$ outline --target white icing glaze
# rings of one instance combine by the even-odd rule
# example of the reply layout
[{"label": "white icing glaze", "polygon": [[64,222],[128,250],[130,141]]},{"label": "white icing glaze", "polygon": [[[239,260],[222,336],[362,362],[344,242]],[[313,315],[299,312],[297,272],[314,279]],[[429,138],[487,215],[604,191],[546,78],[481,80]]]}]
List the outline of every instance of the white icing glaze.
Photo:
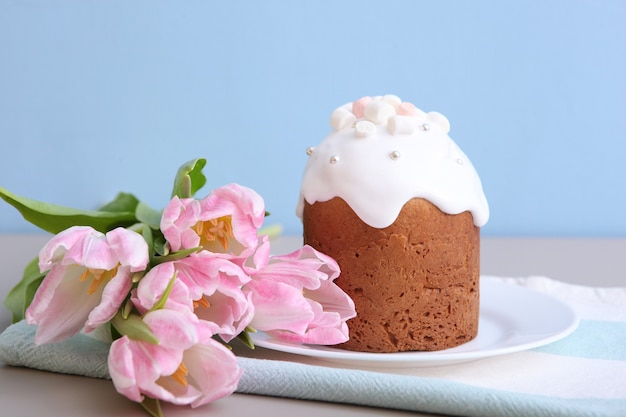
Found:
[{"label": "white icing glaze", "polygon": [[297,214],[301,218],[305,200],[310,204],[327,201],[335,197],[343,198],[364,222],[373,227],[383,228],[392,224],[406,202],[415,197],[425,198],[447,214],[458,214],[465,211],[471,211],[476,226],[481,227],[488,221],[489,210],[479,177],[468,158],[448,135],[450,125],[446,117],[436,112],[425,113],[395,96],[388,95],[380,97],[365,97],[341,107],[334,112],[330,122],[334,131],[309,153],[309,160],[305,168]]}]

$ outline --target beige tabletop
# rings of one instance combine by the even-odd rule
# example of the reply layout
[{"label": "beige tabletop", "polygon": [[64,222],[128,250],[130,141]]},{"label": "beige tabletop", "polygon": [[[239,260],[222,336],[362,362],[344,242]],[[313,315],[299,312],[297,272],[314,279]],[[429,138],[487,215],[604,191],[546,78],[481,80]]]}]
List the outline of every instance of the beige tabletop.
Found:
[{"label": "beige tabletop", "polygon": [[[522,277],[540,275],[570,283],[601,287],[626,286],[626,239],[557,239],[535,238],[483,238],[481,245],[481,272],[486,275]],[[117,394],[110,381],[11,367],[0,364],[0,402],[2,415],[13,416],[107,416],[130,417],[147,415],[138,405]],[[324,415],[344,417],[353,416],[385,415],[394,416],[409,415],[414,416],[427,415],[384,409],[338,404],[239,394],[233,395],[197,409],[164,405],[165,417],[210,416],[286,416],[303,417]],[[0,235],[0,298],[4,299],[9,290],[19,279],[26,263],[36,256],[39,249],[49,237],[42,235]],[[286,253],[300,244],[300,237],[284,237],[273,243],[275,253]],[[0,331],[10,324],[10,317],[6,308],[0,308]]]}]

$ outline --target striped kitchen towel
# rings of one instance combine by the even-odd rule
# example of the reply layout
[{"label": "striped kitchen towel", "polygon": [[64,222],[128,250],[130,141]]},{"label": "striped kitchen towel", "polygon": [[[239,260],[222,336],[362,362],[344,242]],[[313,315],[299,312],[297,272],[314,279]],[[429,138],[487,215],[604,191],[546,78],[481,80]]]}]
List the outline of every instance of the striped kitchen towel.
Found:
[{"label": "striped kitchen towel", "polygon": [[[354,404],[457,416],[529,416],[626,416],[626,288],[594,288],[567,284],[543,277],[513,278],[481,277],[486,288],[493,284],[528,288],[570,305],[581,321],[572,333],[555,342],[521,351],[499,354],[471,361],[433,366],[393,366],[343,363],[313,356],[299,355],[261,348],[252,351],[237,349],[240,365],[245,370],[237,392]],[[33,346],[34,328],[22,322],[9,327],[0,337],[0,360],[11,365],[103,378],[108,377],[106,366],[107,344],[82,335],[60,344]],[[535,314],[538,307],[530,303],[527,314]]]}]

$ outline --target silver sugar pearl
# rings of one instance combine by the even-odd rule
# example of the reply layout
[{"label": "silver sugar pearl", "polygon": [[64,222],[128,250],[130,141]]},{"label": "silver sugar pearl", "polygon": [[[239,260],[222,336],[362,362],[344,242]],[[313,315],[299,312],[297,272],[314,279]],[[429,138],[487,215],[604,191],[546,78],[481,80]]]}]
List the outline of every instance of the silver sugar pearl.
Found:
[{"label": "silver sugar pearl", "polygon": [[459,165],[463,165],[464,161],[463,163],[463,160],[459,158],[459,159],[456,160],[456,161]]},{"label": "silver sugar pearl", "polygon": [[399,151],[395,150],[397,151],[392,151],[389,155],[392,160],[396,160],[400,158],[401,155]]},{"label": "silver sugar pearl", "polygon": [[427,123],[425,123],[421,125],[421,129],[424,131],[429,131],[430,129],[430,125]]},{"label": "silver sugar pearl", "polygon": [[310,156],[311,155],[314,153],[315,148],[313,147],[308,147],[306,150],[306,154]]},{"label": "silver sugar pearl", "polygon": [[332,155],[330,158],[330,163],[333,164],[337,163],[340,159],[339,155]]}]

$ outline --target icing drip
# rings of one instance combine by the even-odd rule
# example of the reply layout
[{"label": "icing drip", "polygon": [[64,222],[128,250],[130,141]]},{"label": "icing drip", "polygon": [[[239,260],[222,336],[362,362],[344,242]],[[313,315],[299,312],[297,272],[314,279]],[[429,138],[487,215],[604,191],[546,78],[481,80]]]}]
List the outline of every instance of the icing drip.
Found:
[{"label": "icing drip", "polygon": [[410,103],[402,102],[397,96],[389,95],[380,97],[365,97],[336,109],[331,116],[330,123],[334,130],[317,146],[308,150],[309,159],[304,172],[297,214],[301,218],[305,200],[310,204],[327,201],[337,196],[345,200],[360,218],[371,227],[383,228],[392,224],[406,202],[415,197],[427,199],[445,213],[456,214],[466,211],[471,211],[476,226],[481,227],[488,221],[489,210],[480,180],[473,166],[467,157],[448,135],[450,125],[446,117],[436,112],[425,113]]}]

